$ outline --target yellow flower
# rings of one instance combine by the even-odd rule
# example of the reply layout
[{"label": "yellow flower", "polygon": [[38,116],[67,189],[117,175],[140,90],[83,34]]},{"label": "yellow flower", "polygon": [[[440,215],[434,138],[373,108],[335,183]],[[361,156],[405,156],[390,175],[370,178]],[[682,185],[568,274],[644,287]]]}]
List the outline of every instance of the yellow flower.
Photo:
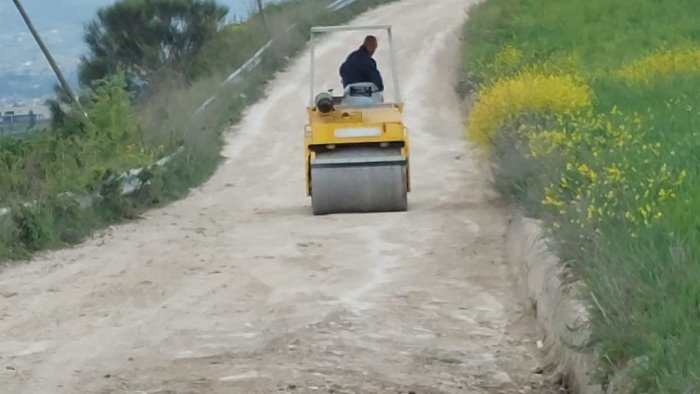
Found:
[{"label": "yellow flower", "polygon": [[679,175],[677,180],[674,184],[675,186],[679,186],[683,183],[687,176],[687,172],[686,170],[682,170]]},{"label": "yellow flower", "polygon": [[613,181],[614,182],[619,182],[622,178],[622,171],[614,165],[610,167],[605,167],[604,169],[609,180]]},{"label": "yellow flower", "polygon": [[[623,79],[631,83],[646,83],[678,73],[700,73],[700,48],[693,48],[686,50],[669,50],[650,55],[627,65],[621,69],[617,71],[617,75]],[[670,102],[667,102],[668,107],[674,104]]]},{"label": "yellow flower", "polygon": [[521,50],[512,46],[508,45],[499,52],[496,56],[492,64],[493,70],[496,74],[502,74],[511,71],[515,70],[520,67],[523,63],[524,56]]},{"label": "yellow flower", "polygon": [[579,173],[580,173],[588,178],[591,182],[595,182],[598,178],[598,176],[596,172],[592,170],[585,164],[581,164],[578,168]]},{"label": "yellow flower", "polygon": [[550,195],[546,195],[544,200],[543,203],[545,205],[553,206],[558,208],[562,206],[563,206],[563,202],[554,198],[554,197]]},{"label": "yellow flower", "polygon": [[595,207],[593,205],[589,205],[587,211],[587,216],[589,220],[593,219],[596,211]]},{"label": "yellow flower", "polygon": [[531,132],[528,137],[529,139],[530,152],[533,158],[535,158],[549,154],[556,150],[560,150],[568,145],[568,136],[563,131],[544,131],[542,132]]},{"label": "yellow flower", "polygon": [[485,147],[489,146],[492,139],[499,130],[508,120],[527,112],[542,113],[566,113],[590,107],[592,100],[591,88],[580,80],[582,79],[575,75],[552,75],[530,72],[522,72],[516,76],[497,80],[496,82],[482,90],[478,99],[471,110],[468,121],[469,134],[472,140]]}]

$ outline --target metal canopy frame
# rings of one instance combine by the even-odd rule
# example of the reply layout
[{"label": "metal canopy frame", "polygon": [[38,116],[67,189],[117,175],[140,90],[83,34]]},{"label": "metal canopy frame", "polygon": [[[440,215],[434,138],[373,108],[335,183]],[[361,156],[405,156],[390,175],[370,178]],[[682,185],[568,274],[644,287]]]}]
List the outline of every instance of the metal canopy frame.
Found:
[{"label": "metal canopy frame", "polygon": [[322,26],[312,27],[311,31],[310,44],[311,61],[310,68],[310,106],[314,106],[315,90],[315,56],[316,34],[350,31],[359,31],[378,30],[387,32],[390,52],[390,64],[395,93],[395,99],[397,103],[401,103],[402,101],[397,71],[397,63],[396,54],[393,42],[392,25],[374,25],[354,26],[343,25],[339,26]]}]

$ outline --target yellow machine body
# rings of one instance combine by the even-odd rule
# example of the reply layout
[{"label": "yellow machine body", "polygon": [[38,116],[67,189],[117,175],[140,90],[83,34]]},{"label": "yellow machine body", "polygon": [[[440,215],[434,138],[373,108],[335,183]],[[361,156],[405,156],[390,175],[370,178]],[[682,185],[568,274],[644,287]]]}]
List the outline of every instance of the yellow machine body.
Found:
[{"label": "yellow machine body", "polygon": [[[366,146],[373,145],[380,146],[390,144],[400,147],[401,155],[406,160],[407,178],[407,190],[410,191],[410,151],[408,130],[402,122],[403,104],[388,104],[382,106],[366,108],[350,108],[336,107],[333,111],[324,114],[314,107],[307,108],[308,118],[304,137],[306,172],[306,186],[307,196],[312,195],[311,178],[311,164],[314,160],[317,149],[341,149],[347,145]],[[378,130],[379,133],[368,132],[363,135],[362,130]],[[342,132],[349,130],[357,130],[360,132],[343,134]]]}]

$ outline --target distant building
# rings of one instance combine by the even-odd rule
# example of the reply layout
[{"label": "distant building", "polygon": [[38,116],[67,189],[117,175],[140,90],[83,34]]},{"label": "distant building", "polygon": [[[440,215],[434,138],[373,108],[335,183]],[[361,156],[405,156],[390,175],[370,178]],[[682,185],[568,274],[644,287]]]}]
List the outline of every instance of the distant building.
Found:
[{"label": "distant building", "polygon": [[40,99],[21,102],[9,102],[4,100],[0,100],[0,135],[20,133],[33,128],[38,125],[44,125],[51,119],[51,114],[47,106]]},{"label": "distant building", "polygon": [[9,103],[0,99],[0,137],[29,133],[38,132],[45,129],[48,125],[51,117],[50,112],[46,106],[40,102]]},{"label": "distant building", "polygon": [[6,124],[15,123],[13,122],[15,114],[14,111],[6,111],[2,116],[2,123],[8,123]]},{"label": "distant building", "polygon": [[14,111],[5,111],[2,115],[2,124],[7,125],[31,123],[35,123],[44,120],[44,116],[41,114],[37,114],[32,111],[28,113],[21,114]]}]

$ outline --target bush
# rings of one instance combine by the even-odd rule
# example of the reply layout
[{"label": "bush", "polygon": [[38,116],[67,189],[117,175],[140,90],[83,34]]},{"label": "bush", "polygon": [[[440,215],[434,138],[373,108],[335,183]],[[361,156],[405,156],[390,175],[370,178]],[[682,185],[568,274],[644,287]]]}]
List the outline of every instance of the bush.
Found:
[{"label": "bush", "polygon": [[81,193],[94,190],[108,173],[119,174],[132,167],[150,163],[162,152],[143,143],[143,138],[132,113],[123,75],[118,74],[105,81],[91,97],[91,105],[87,111],[88,119],[73,118],[57,129],[24,137],[0,139],[0,179],[8,179],[0,185],[0,207],[17,201],[28,202],[48,196],[54,196],[64,192]]}]

